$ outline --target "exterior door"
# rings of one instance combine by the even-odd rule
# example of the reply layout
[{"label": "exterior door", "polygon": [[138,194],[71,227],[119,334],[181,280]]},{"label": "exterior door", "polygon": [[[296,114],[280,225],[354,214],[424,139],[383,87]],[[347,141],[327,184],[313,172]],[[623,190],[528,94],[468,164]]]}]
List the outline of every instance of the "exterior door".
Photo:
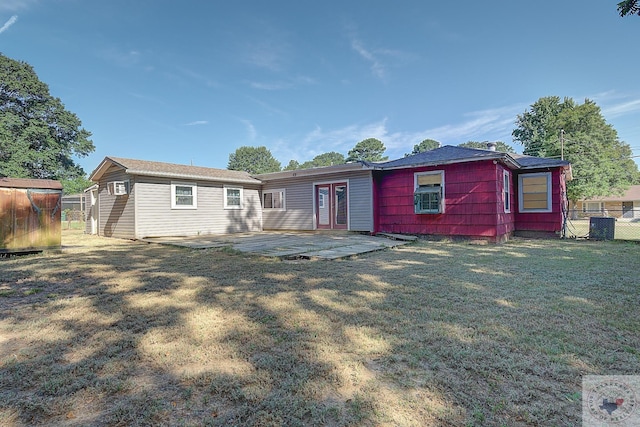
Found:
[{"label": "exterior door", "polygon": [[317,229],[348,229],[348,211],[347,182],[339,182],[341,183],[320,184],[315,186],[316,209]]},{"label": "exterior door", "polygon": [[90,219],[91,223],[90,224],[91,234],[98,234],[98,209],[97,205],[98,197],[98,190],[96,189],[90,191],[90,200],[91,206],[89,207],[90,211]]},{"label": "exterior door", "polygon": [[629,202],[622,202],[622,208],[623,218],[633,218],[634,214],[633,209],[634,209],[634,205],[633,201]]}]

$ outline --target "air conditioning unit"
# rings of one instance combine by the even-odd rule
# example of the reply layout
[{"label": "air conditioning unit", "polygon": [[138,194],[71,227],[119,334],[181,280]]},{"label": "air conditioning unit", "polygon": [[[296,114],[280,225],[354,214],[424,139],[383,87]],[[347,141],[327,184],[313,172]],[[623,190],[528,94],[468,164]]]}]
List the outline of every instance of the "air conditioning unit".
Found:
[{"label": "air conditioning unit", "polygon": [[120,195],[124,195],[128,194],[128,181],[111,181],[113,182],[108,182],[107,187],[108,193],[111,195],[119,196]]},{"label": "air conditioning unit", "polygon": [[616,219],[612,217],[590,217],[589,237],[590,239],[599,240],[613,240],[615,233],[615,223]]}]

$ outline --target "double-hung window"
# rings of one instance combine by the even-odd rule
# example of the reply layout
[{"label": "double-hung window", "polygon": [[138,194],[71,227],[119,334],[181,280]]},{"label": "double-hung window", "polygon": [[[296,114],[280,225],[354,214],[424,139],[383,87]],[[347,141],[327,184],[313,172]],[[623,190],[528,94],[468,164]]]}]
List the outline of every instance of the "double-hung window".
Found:
[{"label": "double-hung window", "polygon": [[509,172],[505,170],[503,173],[503,197],[504,213],[511,213],[511,197],[510,193],[511,183],[511,177]]},{"label": "double-hung window", "polygon": [[414,212],[417,214],[438,214],[444,212],[444,171],[434,171],[432,172],[423,172],[414,174]]},{"label": "double-hung window", "polygon": [[197,209],[197,184],[193,183],[185,183],[171,182],[171,209]]},{"label": "double-hung window", "polygon": [[224,209],[242,209],[243,201],[243,187],[238,187],[224,186]]},{"label": "double-hung window", "polygon": [[277,190],[270,190],[263,192],[263,208],[266,209],[281,210],[285,210],[285,189],[279,189]]},{"label": "double-hung window", "polygon": [[551,193],[551,172],[543,172],[537,173],[523,174],[519,175],[519,211],[524,213],[545,212],[552,212]]}]

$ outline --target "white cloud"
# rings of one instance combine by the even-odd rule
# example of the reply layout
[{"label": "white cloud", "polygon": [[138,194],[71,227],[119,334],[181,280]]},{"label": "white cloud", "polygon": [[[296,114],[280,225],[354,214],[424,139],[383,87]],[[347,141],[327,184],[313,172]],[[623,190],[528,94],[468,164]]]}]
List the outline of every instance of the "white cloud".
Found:
[{"label": "white cloud", "polygon": [[28,9],[31,5],[36,4],[39,0],[2,0],[0,3],[0,11],[18,11]]},{"label": "white cloud", "polygon": [[281,90],[291,89],[296,87],[316,84],[315,79],[305,76],[299,76],[288,80],[284,80],[268,82],[264,82],[252,81],[248,83],[252,88],[256,89],[272,91]]},{"label": "white cloud", "polygon": [[203,120],[196,120],[198,121],[193,121],[185,124],[185,126],[194,126],[205,125],[209,124],[209,121]]},{"label": "white cloud", "polygon": [[257,136],[257,132],[254,125],[249,120],[245,119],[239,119],[245,126],[247,130],[249,138],[251,141],[255,140]]},{"label": "white cloud", "polygon": [[386,70],[384,66],[376,56],[374,53],[368,50],[363,46],[362,42],[356,39],[351,39],[351,45],[352,49],[358,53],[365,60],[370,63],[371,70],[374,75],[382,80],[385,76]]},{"label": "white cloud", "polygon": [[635,100],[627,101],[611,105],[607,105],[602,107],[602,111],[603,115],[607,118],[614,118],[616,117],[634,113],[640,113],[640,98]]},{"label": "white cloud", "polygon": [[18,16],[17,15],[13,15],[9,20],[5,22],[5,24],[1,27],[0,28],[0,34],[7,30],[8,29],[18,20]]}]

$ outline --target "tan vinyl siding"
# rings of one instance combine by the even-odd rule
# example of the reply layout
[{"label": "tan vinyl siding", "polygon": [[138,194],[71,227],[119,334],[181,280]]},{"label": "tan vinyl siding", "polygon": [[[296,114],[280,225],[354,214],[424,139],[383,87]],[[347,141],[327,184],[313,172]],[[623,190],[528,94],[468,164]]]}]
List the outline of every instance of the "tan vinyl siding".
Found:
[{"label": "tan vinyl siding", "polygon": [[[202,181],[176,180],[139,176],[136,181],[137,213],[137,238],[164,236],[183,236],[203,234],[222,234],[252,231],[261,231],[262,225],[259,190],[258,186],[232,184],[235,187],[243,187],[243,209],[224,209],[224,184]],[[171,209],[171,186],[171,182],[197,183],[197,209]]]},{"label": "tan vinyl siding", "polygon": [[[129,238],[135,238],[135,187],[133,177],[129,176],[121,169],[114,166],[109,169],[101,178],[99,184],[98,208],[99,210],[98,234],[106,237]],[[126,181],[129,180],[129,194],[125,195],[116,196],[108,194],[107,187],[108,182],[115,181]]]},{"label": "tan vinyl siding", "polygon": [[349,182],[349,217],[350,231],[373,231],[372,179],[370,171],[356,171],[354,172],[345,172],[328,175],[295,177],[273,180],[264,183],[262,192],[285,189],[285,199],[286,211],[263,209],[263,223],[264,229],[285,230],[315,230],[314,203],[314,183],[327,182]]}]

